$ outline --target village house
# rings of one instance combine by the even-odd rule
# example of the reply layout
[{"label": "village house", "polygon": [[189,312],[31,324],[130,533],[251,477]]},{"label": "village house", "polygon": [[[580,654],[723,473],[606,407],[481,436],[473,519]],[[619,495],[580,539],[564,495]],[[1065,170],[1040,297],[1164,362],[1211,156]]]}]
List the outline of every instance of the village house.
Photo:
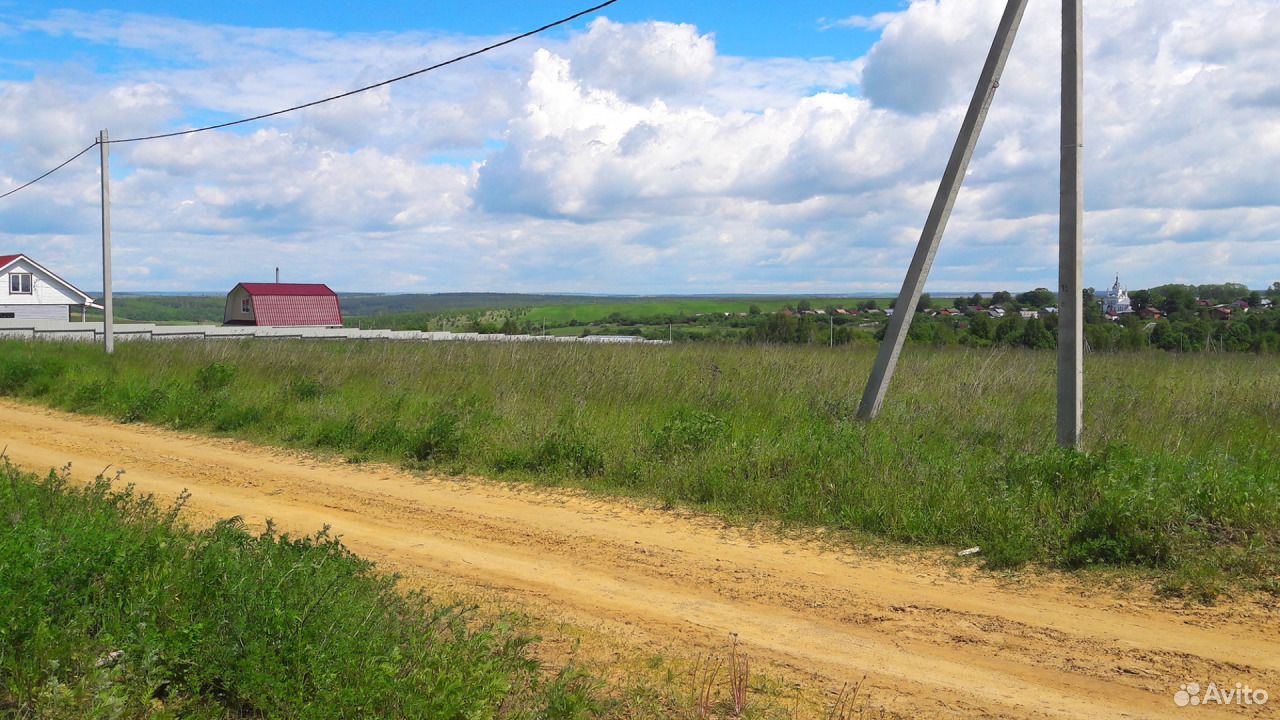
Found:
[{"label": "village house", "polygon": [[83,320],[85,308],[102,309],[89,296],[24,254],[0,255],[0,275],[3,279],[0,289],[0,320],[46,320],[66,322],[71,319],[71,311],[79,307]]},{"label": "village house", "polygon": [[239,283],[228,293],[224,311],[224,324],[287,327],[341,327],[343,323],[339,299],[335,292],[323,284],[273,283]]},{"label": "village house", "polygon": [[1143,308],[1139,313],[1142,318],[1148,320],[1160,320],[1164,314],[1157,308],[1148,306]]},{"label": "village house", "polygon": [[1039,319],[1040,315],[1038,310],[1020,310],[1019,313],[1022,318],[1030,320],[1033,319]]}]

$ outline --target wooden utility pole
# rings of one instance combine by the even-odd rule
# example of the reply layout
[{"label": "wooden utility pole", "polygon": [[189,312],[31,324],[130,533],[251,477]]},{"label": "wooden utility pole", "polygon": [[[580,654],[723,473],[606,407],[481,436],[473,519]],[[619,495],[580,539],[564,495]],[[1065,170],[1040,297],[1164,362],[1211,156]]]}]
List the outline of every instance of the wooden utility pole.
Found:
[{"label": "wooden utility pole", "polygon": [[103,128],[98,139],[100,150],[101,178],[102,263],[104,295],[103,299],[104,317],[104,348],[107,355],[114,352],[112,280],[111,247],[110,198],[109,175],[109,148],[108,131]]},{"label": "wooden utility pole", "polygon": [[1083,422],[1083,329],[1082,284],[1083,173],[1082,168],[1083,121],[1083,33],[1082,0],[1063,0],[1062,6],[1061,123],[1060,225],[1059,248],[1059,310],[1057,388],[1057,442],[1062,447],[1075,448],[1080,445]]},{"label": "wooden utility pole", "polygon": [[858,417],[872,420],[880,410],[931,266],[973,153],[1027,4],[1027,0],[1009,0],[1006,7],[976,87],[902,287],[858,410]]}]

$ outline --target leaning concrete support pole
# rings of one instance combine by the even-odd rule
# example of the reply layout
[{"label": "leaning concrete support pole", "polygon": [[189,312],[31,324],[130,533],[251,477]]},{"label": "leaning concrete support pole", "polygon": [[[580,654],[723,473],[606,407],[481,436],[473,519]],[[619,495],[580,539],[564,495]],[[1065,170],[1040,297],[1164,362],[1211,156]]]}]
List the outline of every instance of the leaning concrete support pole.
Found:
[{"label": "leaning concrete support pole", "polygon": [[101,170],[101,204],[102,250],[104,329],[104,349],[107,354],[114,353],[113,302],[111,252],[110,189],[109,152],[108,130],[102,129],[99,139]]},{"label": "leaning concrete support pole", "polygon": [[1057,442],[1062,447],[1074,448],[1080,445],[1083,424],[1083,327],[1082,286],[1083,173],[1082,168],[1083,116],[1082,96],[1083,89],[1082,0],[1062,0],[1062,67],[1059,275],[1059,298],[1057,408]]},{"label": "leaning concrete support pole", "polygon": [[895,306],[895,311],[881,345],[859,408],[859,418],[873,419],[880,410],[931,266],[979,136],[1027,4],[1027,0],[1009,0],[1001,20],[929,214]]}]

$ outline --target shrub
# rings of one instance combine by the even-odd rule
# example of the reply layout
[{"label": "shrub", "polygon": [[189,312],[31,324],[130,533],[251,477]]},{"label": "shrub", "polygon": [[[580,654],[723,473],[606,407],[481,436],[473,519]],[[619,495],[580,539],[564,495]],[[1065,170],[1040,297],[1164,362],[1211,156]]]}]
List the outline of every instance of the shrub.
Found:
[{"label": "shrub", "polygon": [[435,416],[421,426],[410,432],[408,439],[408,454],[411,459],[422,462],[449,460],[458,456],[463,442],[462,426],[459,417],[451,413],[444,413]]},{"label": "shrub", "polygon": [[654,451],[675,453],[702,449],[712,441],[725,433],[726,424],[723,419],[711,413],[690,408],[681,408],[668,416],[662,423],[650,431],[650,444]]},{"label": "shrub", "polygon": [[229,387],[236,374],[236,368],[228,363],[214,362],[200,368],[197,372],[195,382],[197,387],[207,393]]}]

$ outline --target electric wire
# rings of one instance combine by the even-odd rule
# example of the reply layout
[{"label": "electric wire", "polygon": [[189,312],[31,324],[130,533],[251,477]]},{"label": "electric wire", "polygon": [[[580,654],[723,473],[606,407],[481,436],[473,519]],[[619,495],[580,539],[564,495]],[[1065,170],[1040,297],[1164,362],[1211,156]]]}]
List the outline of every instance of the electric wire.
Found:
[{"label": "electric wire", "polygon": [[98,145],[98,140],[94,142],[65,161],[36,178],[20,186],[6,192],[0,195],[0,200],[20,191],[40,181],[74,161],[90,150]]},{"label": "electric wire", "polygon": [[617,2],[619,0],[607,0],[599,4],[564,18],[471,52],[386,80],[336,95],[276,111],[236,120],[192,129],[138,137],[108,140],[108,144],[116,144],[145,141],[186,135],[238,125],[277,116],[344,98],[394,83],[445,67],[519,41],[593,13]]},{"label": "electric wire", "polygon": [[[538,34],[596,12],[619,1],[607,0],[606,1],[540,27],[458,56],[396,77],[336,95],[276,111],[222,123],[180,131],[137,137],[108,140],[107,144],[131,143],[186,135],[248,123],[312,107],[388,85],[451,65],[480,55]],[[0,199],[5,198],[37,183],[71,163],[98,145],[100,141],[96,141],[70,158],[36,178],[20,186],[0,194]]]}]

